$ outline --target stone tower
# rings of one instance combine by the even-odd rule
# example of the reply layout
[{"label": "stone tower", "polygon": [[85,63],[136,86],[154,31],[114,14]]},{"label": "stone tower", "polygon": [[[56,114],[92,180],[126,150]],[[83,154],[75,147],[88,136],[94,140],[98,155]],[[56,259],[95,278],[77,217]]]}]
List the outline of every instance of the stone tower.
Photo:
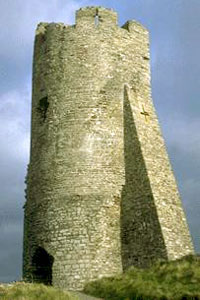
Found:
[{"label": "stone tower", "polygon": [[59,23],[40,23],[36,32],[34,56],[31,143],[31,153],[27,179],[24,231],[24,279],[39,281],[74,290],[81,290],[86,282],[100,277],[113,275],[131,266],[147,267],[157,259],[172,260],[194,252],[187,224],[155,111],[151,98],[149,59],[149,42],[147,30],[135,21],[128,21],[121,29],[117,24],[117,15],[114,11],[100,7],[87,7],[76,11],[76,25],[70,26]]}]

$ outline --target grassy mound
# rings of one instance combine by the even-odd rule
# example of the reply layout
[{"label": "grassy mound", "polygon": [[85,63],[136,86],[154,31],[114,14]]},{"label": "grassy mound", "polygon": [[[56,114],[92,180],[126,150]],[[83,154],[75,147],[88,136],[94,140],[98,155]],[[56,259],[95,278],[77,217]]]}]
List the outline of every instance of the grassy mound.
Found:
[{"label": "grassy mound", "polygon": [[16,284],[6,285],[0,285],[0,299],[3,300],[56,300],[77,300],[77,298],[76,298],[69,293],[61,291],[61,290],[48,286],[42,285],[44,284],[22,283],[14,283]]},{"label": "grassy mound", "polygon": [[140,269],[132,267],[126,272],[115,277],[103,278],[100,280],[89,283],[84,287],[84,292],[108,300],[152,300],[200,300],[200,257],[191,255],[175,261],[167,262],[158,262],[148,269]]}]

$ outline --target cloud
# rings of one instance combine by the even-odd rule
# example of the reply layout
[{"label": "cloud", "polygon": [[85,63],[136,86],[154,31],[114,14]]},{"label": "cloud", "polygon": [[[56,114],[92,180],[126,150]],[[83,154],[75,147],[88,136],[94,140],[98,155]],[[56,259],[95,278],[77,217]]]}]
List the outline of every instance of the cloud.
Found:
[{"label": "cloud", "polygon": [[1,29],[0,38],[0,45],[1,43],[0,54],[1,67],[0,76],[1,85],[0,94],[20,87],[23,88],[24,82],[30,81],[31,76],[31,72],[33,49],[33,44],[35,32],[37,24],[43,21],[48,22],[62,22],[70,24],[74,22],[74,11],[87,2],[85,1],[61,1],[53,0],[49,1],[45,0],[41,1],[38,0],[32,1],[17,0],[17,1],[8,0],[4,1],[1,0],[1,13],[0,24]]},{"label": "cloud", "polygon": [[186,155],[192,159],[196,161],[200,158],[200,135],[199,137],[200,120],[198,119],[191,119],[186,116],[181,114],[177,112],[167,117],[168,122],[165,126],[165,134],[169,144],[173,146],[176,150],[182,152]]},{"label": "cloud", "polygon": [[31,102],[30,88],[27,87],[22,90],[13,90],[0,95],[0,138],[1,142],[0,153],[0,188],[1,192],[0,211],[0,227],[1,231],[0,240],[0,260],[1,264],[0,273],[0,281],[7,281],[19,279],[21,275],[22,251],[23,216],[23,211],[22,207],[24,202],[24,180],[26,172],[26,167],[29,157],[29,145],[30,136],[29,132],[30,128],[30,100]]},{"label": "cloud", "polygon": [[[183,194],[185,194],[186,190],[183,186],[188,182],[192,182],[200,177],[199,173],[200,165],[200,139],[199,135],[200,121],[196,119],[192,119],[180,113],[176,112],[172,113],[171,111],[171,115],[163,116],[161,126],[164,137],[167,147],[171,162],[180,186],[183,191]],[[198,191],[197,186],[195,186],[194,191]],[[187,201],[192,200],[191,196]]]},{"label": "cloud", "polygon": [[167,143],[168,152],[173,169],[176,178],[187,219],[194,243],[196,251],[200,253],[200,232],[199,223],[200,207],[199,203],[200,185],[199,186],[200,178],[199,170],[200,168],[200,138],[199,136],[200,120],[191,118],[186,115],[179,112],[171,112],[171,114],[163,117],[164,120],[162,126],[165,139]]},{"label": "cloud", "polygon": [[194,243],[196,249],[200,254],[200,231],[199,222],[200,210],[199,199],[200,189],[199,180],[200,178],[198,178],[194,176],[195,177],[190,177],[184,180],[183,182],[181,191],[185,201],[184,200],[184,205],[187,216],[188,223],[191,231]]},{"label": "cloud", "polygon": [[14,159],[20,160],[20,159],[24,160],[24,156],[27,155],[27,151],[29,146],[29,140],[27,134],[29,133],[30,115],[30,107],[31,97],[30,92],[27,88],[27,90],[13,91],[1,95],[0,100],[0,113],[1,117],[0,122],[0,136],[1,140],[6,140],[6,143],[3,144],[1,148],[2,154],[9,154],[9,158],[14,157]]},{"label": "cloud", "polygon": [[30,128],[30,93],[27,89],[23,91],[14,91],[6,93],[0,96],[0,138],[1,142],[0,153],[0,162],[1,170],[0,174],[1,190],[0,213],[0,223],[1,231],[4,235],[8,234],[8,228],[10,224],[18,224],[23,218],[23,213],[22,206],[24,202],[24,189],[25,187],[24,182],[26,171],[26,167],[29,157],[29,152],[30,136],[29,132]]},{"label": "cloud", "polygon": [[0,241],[1,248],[0,249],[0,258],[1,263],[0,274],[0,282],[7,282],[12,281],[18,279],[18,281],[21,277],[22,261],[22,239],[23,241],[22,232],[22,221],[21,221],[17,223],[13,223],[9,222],[8,226],[7,226],[5,231],[3,230],[2,232],[2,227],[0,226],[1,230]]}]

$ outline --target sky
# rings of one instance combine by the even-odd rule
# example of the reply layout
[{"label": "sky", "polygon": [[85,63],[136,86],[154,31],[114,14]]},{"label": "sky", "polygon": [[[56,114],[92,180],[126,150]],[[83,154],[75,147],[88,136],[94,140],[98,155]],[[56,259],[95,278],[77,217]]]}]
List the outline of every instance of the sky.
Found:
[{"label": "sky", "polygon": [[63,0],[0,0],[0,131],[0,247],[0,282],[7,282],[21,279],[22,273],[23,205],[25,200],[24,195],[26,170],[29,159],[30,137],[31,91],[33,46],[35,29],[39,22],[63,22],[67,24],[74,24],[75,10],[85,6],[102,6],[115,9],[119,15],[119,26],[123,25],[128,20],[136,20],[143,24],[150,32],[150,41],[152,96],[162,130],[168,152],[177,182],[196,252],[200,253],[200,184],[200,120],[199,116],[200,112],[200,61],[199,57],[200,49],[200,0],[85,0],[81,1]]}]

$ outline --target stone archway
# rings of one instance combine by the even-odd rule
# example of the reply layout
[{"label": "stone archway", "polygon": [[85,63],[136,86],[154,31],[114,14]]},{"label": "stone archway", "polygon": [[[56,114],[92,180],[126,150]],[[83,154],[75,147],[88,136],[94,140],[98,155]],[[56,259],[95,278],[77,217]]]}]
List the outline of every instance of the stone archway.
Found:
[{"label": "stone archway", "polygon": [[32,259],[33,275],[33,281],[38,283],[42,283],[47,285],[51,285],[52,283],[52,268],[54,260],[53,256],[52,256],[49,254],[47,252],[44,248],[40,247],[38,247],[35,252]]}]

